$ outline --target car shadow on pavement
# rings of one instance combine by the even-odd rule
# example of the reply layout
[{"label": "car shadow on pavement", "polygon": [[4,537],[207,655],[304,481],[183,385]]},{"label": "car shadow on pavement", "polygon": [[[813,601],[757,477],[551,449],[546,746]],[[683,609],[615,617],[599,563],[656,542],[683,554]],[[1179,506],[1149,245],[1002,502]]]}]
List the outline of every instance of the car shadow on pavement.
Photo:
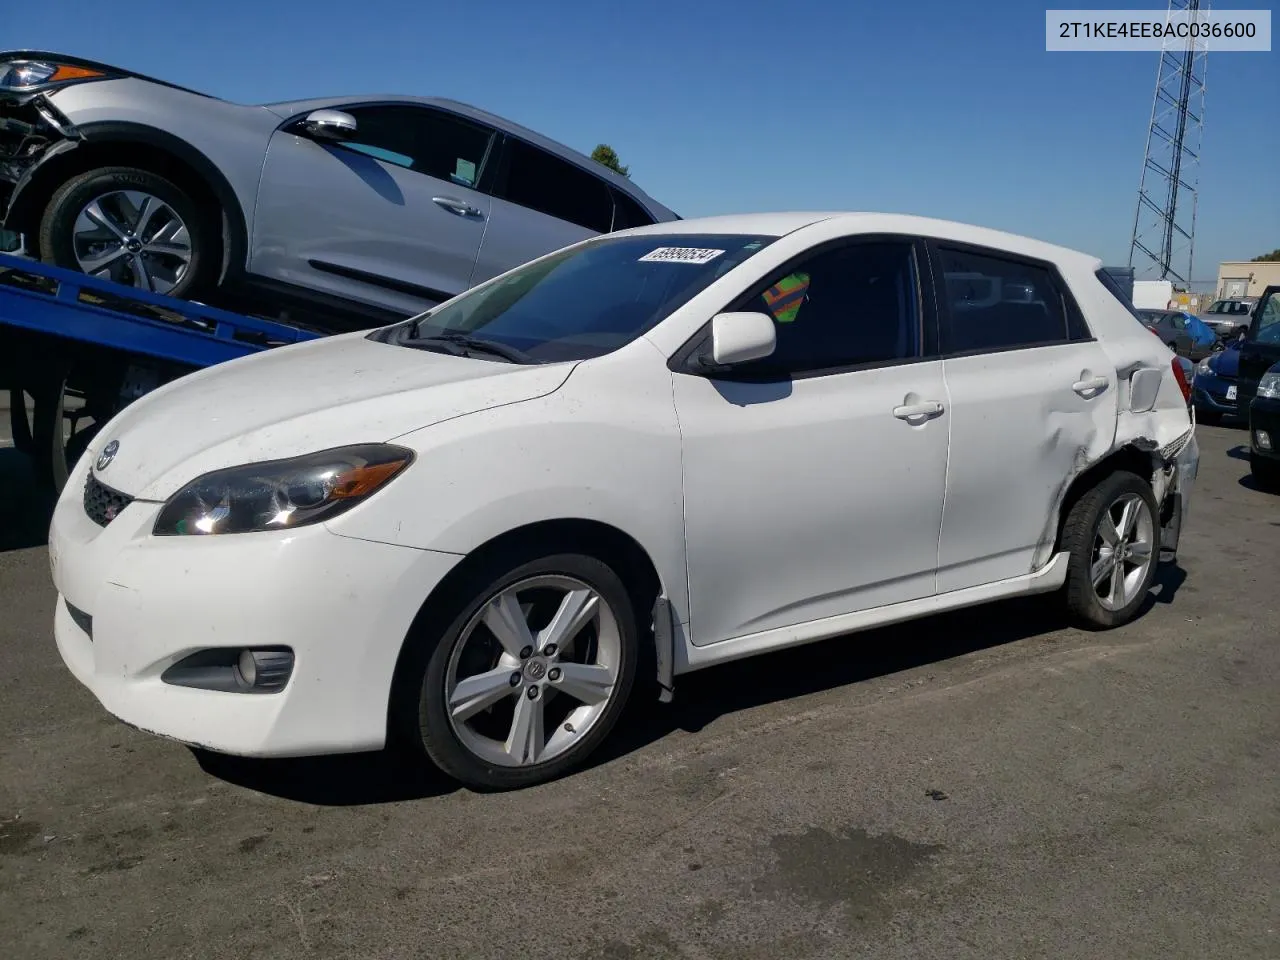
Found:
[{"label": "car shadow on pavement", "polygon": [[38,483],[29,458],[12,447],[0,448],[0,552],[26,549],[45,545],[56,497],[51,490]]},{"label": "car shadow on pavement", "polygon": [[[1004,601],[753,657],[677,678],[675,700],[668,706],[655,700],[635,700],[614,732],[585,765],[585,770],[606,764],[660,740],[678,730],[694,734],[722,716],[898,673],[1060,630],[1067,625],[1063,612],[1046,596]],[[425,799],[463,790],[459,784],[398,748],[368,753],[292,759],[242,759],[192,748],[201,770],[230,784],[283,799],[321,806],[357,806]],[[1153,590],[1138,617],[1145,615],[1156,603],[1169,604],[1187,575],[1176,563],[1160,565]]]},{"label": "car shadow on pavement", "polygon": [[1227,456],[1236,459],[1246,461],[1250,459],[1249,447],[1244,444],[1239,444],[1227,450]]},{"label": "car shadow on pavement", "polygon": [[262,759],[235,757],[193,748],[191,752],[204,772],[228,783],[271,796],[319,806],[362,806],[422,799],[455,792],[461,787],[443,774],[394,750],[327,756],[286,759]]}]

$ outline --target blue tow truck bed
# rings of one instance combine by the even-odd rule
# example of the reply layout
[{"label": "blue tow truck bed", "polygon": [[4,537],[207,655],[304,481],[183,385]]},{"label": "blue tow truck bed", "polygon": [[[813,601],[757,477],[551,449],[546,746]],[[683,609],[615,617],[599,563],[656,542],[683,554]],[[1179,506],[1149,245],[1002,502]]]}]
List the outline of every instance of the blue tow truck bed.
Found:
[{"label": "blue tow truck bed", "polygon": [[[60,490],[71,467],[96,430],[127,403],[158,385],[198,369],[273,347],[316,338],[325,334],[136,289],[10,254],[0,253],[0,388],[8,388],[15,446],[33,456],[39,475]],[[95,425],[78,431],[79,420],[89,418]],[[34,417],[28,417],[26,395],[34,401]]]}]

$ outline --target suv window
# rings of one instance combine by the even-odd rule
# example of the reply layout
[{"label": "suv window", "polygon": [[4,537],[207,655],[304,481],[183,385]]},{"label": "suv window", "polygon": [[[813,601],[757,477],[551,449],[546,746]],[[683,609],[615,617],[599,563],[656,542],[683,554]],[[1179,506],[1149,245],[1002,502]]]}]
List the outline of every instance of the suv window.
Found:
[{"label": "suv window", "polygon": [[346,109],[358,121],[355,137],[338,145],[426,175],[471,188],[476,186],[491,143],[495,135],[491,129],[462,118],[429,108],[393,105],[375,105]]},{"label": "suv window", "polygon": [[498,196],[511,202],[601,233],[609,233],[613,220],[613,198],[608,186],[602,181],[571,163],[533,146],[513,138],[508,138],[505,172],[497,192]]},{"label": "suv window", "polygon": [[734,369],[750,377],[784,377],[908,359],[920,354],[920,329],[915,258],[911,241],[857,243],[822,252],[797,263],[769,279],[763,289],[736,309],[769,314],[775,321],[777,344],[773,355]]},{"label": "suv window", "polygon": [[650,215],[631,197],[617,189],[611,189],[614,203],[614,216],[612,226],[614,231],[654,224],[656,220]]},{"label": "suv window", "polygon": [[1273,293],[1266,300],[1263,306],[1258,312],[1250,339],[1258,343],[1280,345],[1280,294]]},{"label": "suv window", "polygon": [[944,281],[941,300],[945,306],[941,334],[942,350],[948,354],[1003,350],[1065,342],[1071,339],[1061,293],[1050,271],[1039,265],[1004,255],[986,255],[940,246],[939,253]]}]

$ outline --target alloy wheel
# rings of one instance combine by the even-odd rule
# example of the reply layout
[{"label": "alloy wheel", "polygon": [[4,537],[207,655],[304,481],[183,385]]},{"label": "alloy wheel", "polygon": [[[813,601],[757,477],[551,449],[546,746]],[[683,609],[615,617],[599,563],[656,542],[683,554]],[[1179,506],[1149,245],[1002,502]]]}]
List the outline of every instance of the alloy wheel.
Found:
[{"label": "alloy wheel", "polygon": [[84,206],[76,218],[72,232],[73,250],[81,270],[86,274],[162,294],[168,293],[182,280],[190,266],[193,255],[191,235],[187,226],[170,205],[152,194],[126,189],[102,194]]},{"label": "alloy wheel", "polygon": [[1143,497],[1135,493],[1126,493],[1118,498],[1102,513],[1094,537],[1091,558],[1090,576],[1099,604],[1107,611],[1122,610],[1133,601],[1146,582],[1148,571],[1154,559],[1155,524],[1150,507]]},{"label": "alloy wheel", "polygon": [[561,575],[539,575],[507,586],[486,599],[462,630],[449,658],[445,676],[446,716],[460,743],[476,757],[495,766],[526,767],[551,761],[572,748],[599,722],[614,698],[622,659],[622,639],[617,615],[597,591],[579,579]]}]

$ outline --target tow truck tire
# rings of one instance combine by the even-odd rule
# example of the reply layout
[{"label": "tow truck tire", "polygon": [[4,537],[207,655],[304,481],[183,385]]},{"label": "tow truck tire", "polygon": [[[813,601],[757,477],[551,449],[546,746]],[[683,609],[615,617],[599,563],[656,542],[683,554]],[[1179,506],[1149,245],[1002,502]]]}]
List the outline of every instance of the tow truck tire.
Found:
[{"label": "tow truck tire", "polygon": [[[123,192],[148,195],[163,204],[185,228],[185,239],[189,246],[189,256],[181,272],[169,269],[176,261],[168,255],[143,250],[144,259],[159,257],[167,275],[161,276],[159,271],[149,287],[134,280],[133,285],[172,297],[190,299],[205,292],[215,284],[221,260],[220,211],[196,202],[188,192],[168,179],[139,168],[113,166],[93,169],[72,178],[54,192],[41,219],[38,236],[38,247],[41,259],[64,268],[86,273],[75,247],[76,226],[81,214],[93,202]],[[131,273],[130,256],[122,257]],[[176,282],[169,284],[171,277],[176,275]]]},{"label": "tow truck tire", "polygon": [[33,450],[33,441],[31,419],[27,407],[25,390],[20,387],[10,388],[10,412],[11,434],[15,449],[24,454],[30,455]]}]

